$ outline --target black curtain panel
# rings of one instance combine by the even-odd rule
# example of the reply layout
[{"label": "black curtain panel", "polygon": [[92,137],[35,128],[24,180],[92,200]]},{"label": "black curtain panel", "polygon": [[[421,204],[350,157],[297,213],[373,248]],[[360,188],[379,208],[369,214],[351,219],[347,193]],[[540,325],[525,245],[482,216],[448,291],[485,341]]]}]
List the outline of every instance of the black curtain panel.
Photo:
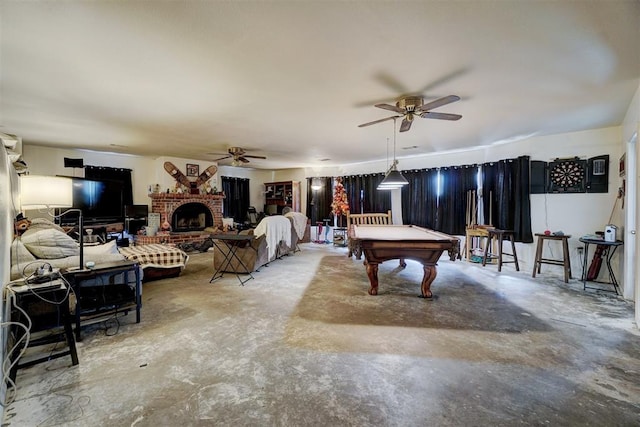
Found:
[{"label": "black curtain panel", "polygon": [[[315,225],[319,222],[333,217],[331,210],[331,206],[333,195],[333,186],[332,177],[309,177],[307,180],[307,202],[306,213],[307,217],[311,219],[311,224]],[[311,188],[312,179],[319,179],[322,187],[316,191]]]},{"label": "black curtain panel", "polygon": [[441,190],[438,205],[438,219],[436,229],[445,233],[455,235],[464,235],[466,226],[467,191],[477,189],[477,179],[478,165],[465,165],[463,166],[445,167],[440,169],[440,178]]},{"label": "black curtain panel", "polygon": [[525,243],[533,243],[533,238],[531,227],[530,182],[530,156],[522,156],[515,159],[508,159],[482,164],[482,194],[485,220],[486,224],[491,220],[496,228],[514,231],[514,240]]},{"label": "black curtain panel", "polygon": [[244,223],[247,219],[247,213],[250,202],[250,195],[249,190],[250,184],[250,180],[246,178],[229,177],[221,176],[222,186],[222,190],[224,191],[225,197],[223,200],[223,213],[225,217],[232,217],[236,223]]},{"label": "black curtain panel", "polygon": [[133,205],[132,176],[131,169],[117,168],[98,166],[93,166],[87,165],[85,168],[85,178],[88,179],[117,181],[122,183],[123,195],[123,210],[125,205]]},{"label": "black curtain panel", "polygon": [[384,174],[380,173],[375,174],[355,175],[343,177],[343,184],[347,193],[351,213],[365,213],[386,212],[391,209],[391,199],[390,192],[377,190],[377,187],[384,178]]},{"label": "black curtain panel", "polygon": [[402,172],[403,175],[410,183],[402,188],[402,209],[403,223],[408,224],[415,225],[435,230],[437,214],[437,177],[438,173],[437,169],[424,169],[422,170],[411,170]]}]

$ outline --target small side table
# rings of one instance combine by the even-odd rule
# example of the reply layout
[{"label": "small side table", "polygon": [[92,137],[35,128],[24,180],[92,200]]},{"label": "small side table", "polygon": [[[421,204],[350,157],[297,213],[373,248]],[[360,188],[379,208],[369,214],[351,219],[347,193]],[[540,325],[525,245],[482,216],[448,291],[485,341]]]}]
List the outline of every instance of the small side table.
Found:
[{"label": "small side table", "polygon": [[[136,324],[141,322],[141,298],[142,288],[138,262],[130,261],[121,261],[98,264],[95,268],[80,270],[67,270],[62,274],[71,285],[76,295],[75,319],[76,327],[76,341],[81,341],[81,322],[83,318],[86,322],[91,319],[96,319],[100,320],[106,316],[120,312],[127,312],[133,307],[136,312]],[[129,277],[131,271],[135,276],[135,283],[131,287],[131,281]]]},{"label": "small side table", "polygon": [[[625,243],[619,240],[612,242],[599,239],[591,239],[583,237],[578,240],[584,244],[584,248],[582,272],[583,290],[592,289],[608,292],[614,292],[618,295],[620,295],[619,288],[615,275],[611,266],[611,260],[618,247],[623,245]],[[600,255],[605,261],[609,276],[609,282],[602,282],[594,279],[592,280],[587,279],[588,273],[587,263],[589,248],[591,244],[597,245],[596,252],[600,251]],[[587,281],[598,283],[613,285],[614,290],[602,289],[598,287],[590,287],[586,285]]]},{"label": "small side table", "polygon": [[[538,240],[532,277],[536,277],[536,272],[541,273],[541,265],[544,264],[561,265],[564,269],[564,281],[566,284],[571,277],[571,268],[568,244],[568,240],[572,235],[548,235],[540,233],[536,233]],[[543,245],[545,240],[561,241],[562,245],[562,259],[551,259],[542,257],[543,251]]]},{"label": "small side table", "polygon": [[333,236],[333,244],[334,246],[345,247],[347,246],[347,228],[345,227],[334,227]]},{"label": "small side table", "polygon": [[237,253],[238,248],[243,248],[250,244],[251,241],[256,237],[251,234],[216,234],[211,236],[213,242],[224,256],[224,259],[210,280],[210,283],[218,279],[223,277],[225,270],[230,267],[233,260],[235,259],[248,273],[249,277],[243,281],[240,277],[240,273],[235,273],[242,286],[248,281],[254,278],[249,270]]},{"label": "small side table", "polygon": [[[79,364],[71,323],[71,317],[69,309],[69,290],[66,284],[58,278],[51,279],[53,280],[38,284],[30,284],[25,281],[18,281],[9,283],[6,288],[8,295],[7,300],[12,302],[11,321],[26,325],[25,312],[31,320],[30,334],[49,332],[62,327],[64,332],[44,336],[37,338],[33,334],[28,346],[33,347],[66,340],[67,349],[57,350],[52,352],[48,351],[43,356],[22,362],[15,360],[19,355],[21,350],[18,345],[8,356],[12,363],[9,375],[10,380],[15,381],[18,369],[27,367],[44,362],[69,355],[73,366]],[[10,337],[16,343],[20,341],[27,332],[19,326],[12,326]]]}]

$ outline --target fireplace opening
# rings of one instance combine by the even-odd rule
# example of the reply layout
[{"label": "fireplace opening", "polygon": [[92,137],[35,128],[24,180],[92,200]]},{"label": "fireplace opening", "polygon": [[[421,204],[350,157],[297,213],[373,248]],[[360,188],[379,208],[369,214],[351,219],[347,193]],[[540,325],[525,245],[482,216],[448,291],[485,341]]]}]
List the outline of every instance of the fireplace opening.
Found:
[{"label": "fireplace opening", "polygon": [[201,231],[208,227],[213,226],[213,217],[209,209],[205,204],[195,202],[183,204],[175,210],[172,216],[172,230],[176,232],[193,231]]}]

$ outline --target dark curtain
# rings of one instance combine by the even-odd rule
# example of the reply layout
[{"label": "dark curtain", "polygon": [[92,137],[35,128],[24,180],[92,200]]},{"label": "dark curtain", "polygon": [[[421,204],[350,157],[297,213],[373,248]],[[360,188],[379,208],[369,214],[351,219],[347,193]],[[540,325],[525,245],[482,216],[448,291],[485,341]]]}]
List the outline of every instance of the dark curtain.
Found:
[{"label": "dark curtain", "polygon": [[436,225],[437,205],[437,169],[426,169],[422,170],[416,170],[402,171],[403,175],[410,183],[402,188],[402,209],[403,223],[408,224],[415,225],[431,229],[435,229]]},{"label": "dark curtain", "polygon": [[117,181],[122,183],[123,197],[122,216],[124,216],[124,205],[133,205],[133,198],[131,169],[117,168],[85,165],[85,178],[87,179]]},{"label": "dark curtain", "polygon": [[385,213],[391,209],[391,200],[390,191],[383,191],[377,190],[377,187],[384,178],[384,174],[378,173],[376,174],[354,175],[343,177],[343,183],[348,199],[351,213]]},{"label": "dark curtain", "polygon": [[333,218],[331,211],[331,206],[333,195],[333,185],[331,177],[321,177],[319,178],[322,184],[321,188],[317,190],[313,190],[311,187],[312,179],[310,176],[307,180],[307,200],[306,213],[307,217],[311,219],[311,224],[315,225],[325,219]]},{"label": "dark curtain", "polygon": [[438,204],[437,230],[452,235],[464,235],[466,226],[466,213],[468,195],[466,194],[470,190],[477,190],[477,179],[478,165],[465,165],[463,166],[445,167],[440,169],[440,181],[441,189]]},{"label": "dark curtain", "polygon": [[225,217],[233,217],[234,222],[243,224],[247,219],[247,211],[249,206],[250,200],[249,188],[250,180],[246,178],[229,177],[221,176],[222,186],[222,190],[224,191],[225,197],[223,200],[223,213]]},{"label": "dark curtain", "polygon": [[485,223],[492,221],[494,226],[499,229],[514,230],[514,240],[525,243],[532,243],[530,193],[530,156],[522,156],[515,159],[509,159],[483,164],[482,169],[483,197]]}]

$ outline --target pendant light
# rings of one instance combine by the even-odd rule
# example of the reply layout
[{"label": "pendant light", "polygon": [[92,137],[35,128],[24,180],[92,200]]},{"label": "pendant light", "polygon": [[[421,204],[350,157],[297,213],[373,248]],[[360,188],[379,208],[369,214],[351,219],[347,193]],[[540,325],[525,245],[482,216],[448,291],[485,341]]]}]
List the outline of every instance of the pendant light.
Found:
[{"label": "pendant light", "polygon": [[403,186],[408,184],[408,182],[397,169],[398,162],[395,157],[396,145],[396,122],[397,118],[393,118],[394,126],[394,132],[393,137],[394,141],[393,148],[393,161],[390,168],[386,173],[384,178],[377,188],[379,190],[390,190],[402,188]]}]

